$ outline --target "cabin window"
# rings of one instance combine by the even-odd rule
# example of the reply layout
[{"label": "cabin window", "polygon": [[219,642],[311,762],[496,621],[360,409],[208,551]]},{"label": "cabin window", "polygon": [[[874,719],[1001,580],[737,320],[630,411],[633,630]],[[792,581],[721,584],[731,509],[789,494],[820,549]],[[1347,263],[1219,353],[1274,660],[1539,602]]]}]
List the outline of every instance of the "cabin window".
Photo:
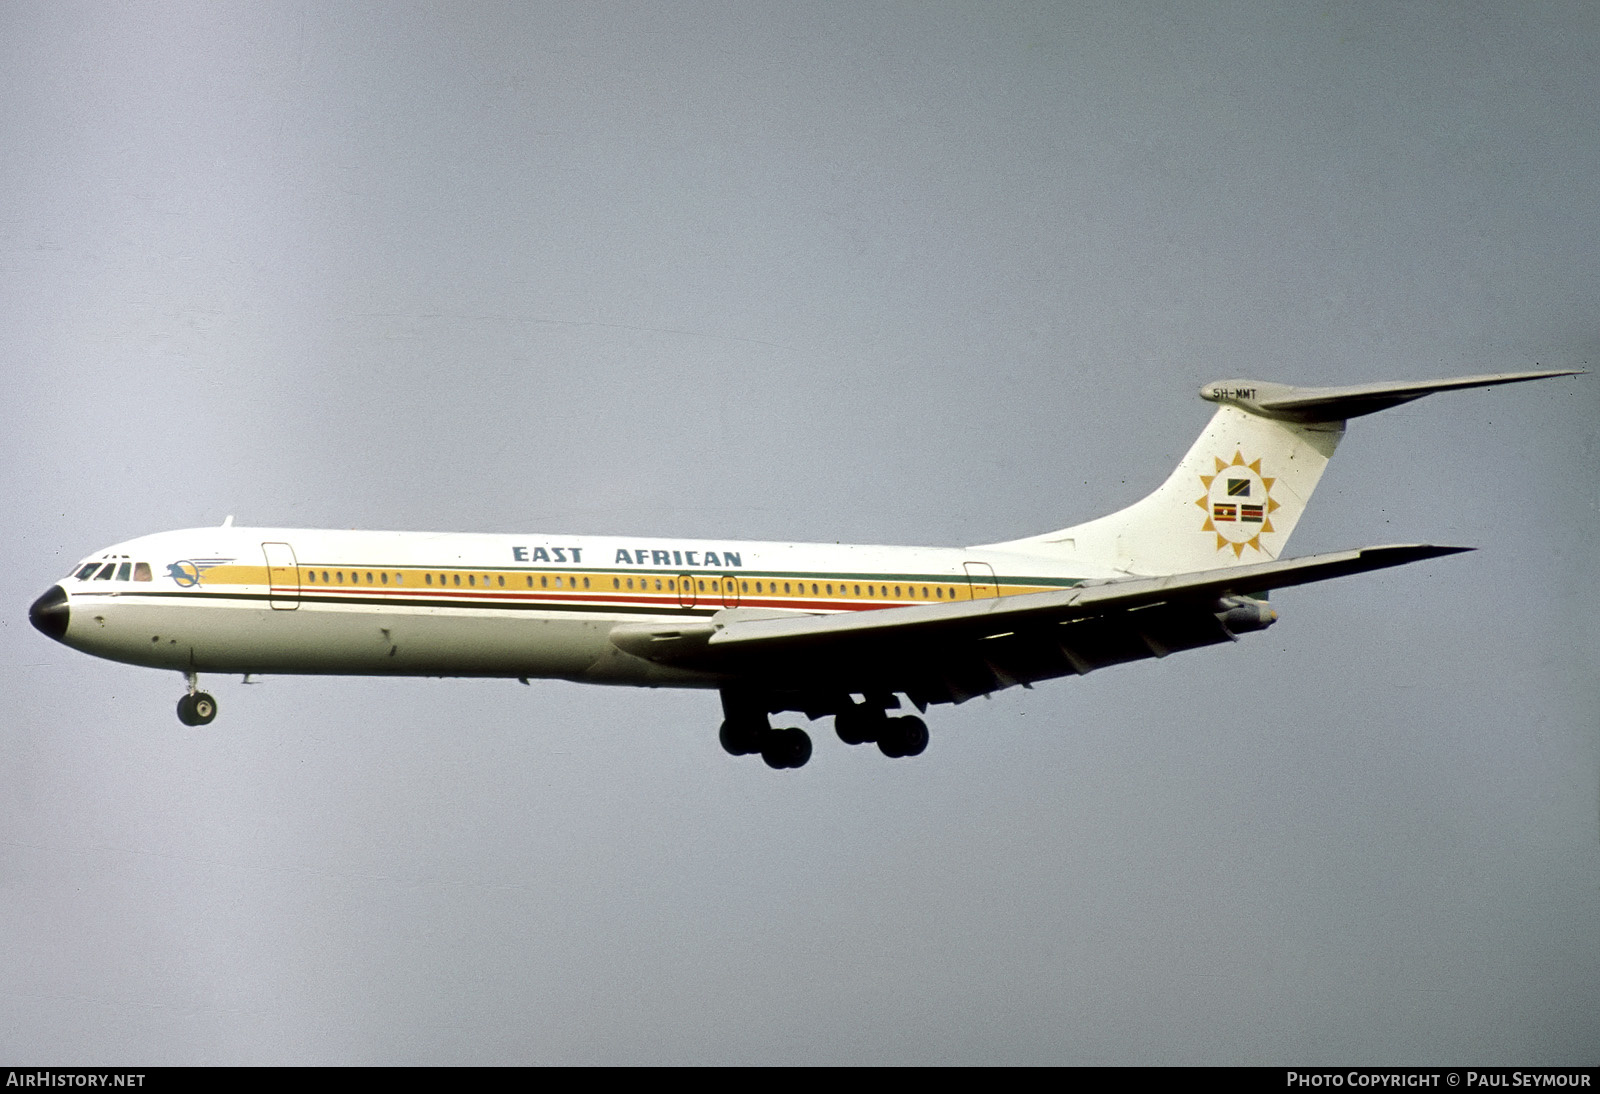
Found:
[{"label": "cabin window", "polygon": [[343,576],[342,571],[336,571],[336,582],[342,584],[344,580]]},{"label": "cabin window", "polygon": [[313,570],[306,571],[306,576],[308,583],[316,583],[316,572]]},{"label": "cabin window", "polygon": [[668,578],[667,582],[667,586],[669,591],[676,591],[675,579]]},{"label": "cabin window", "polygon": [[629,577],[626,582],[626,587],[630,590],[632,590],[634,586],[634,582],[633,578]]},{"label": "cabin window", "polygon": [[942,587],[935,589],[936,597],[943,599],[943,591]]},{"label": "cabin window", "polygon": [[388,584],[388,576],[387,572],[380,573],[381,583],[384,584]]},{"label": "cabin window", "polygon": [[705,583],[703,579],[697,581],[697,586],[699,591],[705,591]]},{"label": "cabin window", "polygon": [[503,575],[497,575],[497,583],[500,587],[504,587],[505,583],[505,579]]},{"label": "cabin window", "polygon": [[791,586],[790,583],[786,582],[784,584],[784,591],[787,595],[791,590]]},{"label": "cabin window", "polygon": [[374,579],[373,573],[369,571],[370,572],[366,572],[366,581],[369,585],[373,583]]},{"label": "cabin window", "polygon": [[540,585],[543,589],[548,587],[548,579],[546,575],[541,575],[540,580]]},{"label": "cabin window", "polygon": [[831,583],[825,585],[825,590],[828,595],[833,595],[833,587]]},{"label": "cabin window", "polygon": [[621,587],[620,582],[620,578],[615,578],[614,576],[613,583],[614,589]]},{"label": "cabin window", "polygon": [[588,577],[584,577],[582,582],[585,589],[588,589],[590,586],[590,580]]},{"label": "cabin window", "polygon": [[452,575],[455,586],[459,587],[461,584],[461,576],[459,573]]},{"label": "cabin window", "polygon": [[425,575],[425,583],[431,586],[433,583],[433,577],[431,573]]},{"label": "cabin window", "polygon": [[741,592],[748,592],[749,590],[748,581],[740,581],[740,588]]}]

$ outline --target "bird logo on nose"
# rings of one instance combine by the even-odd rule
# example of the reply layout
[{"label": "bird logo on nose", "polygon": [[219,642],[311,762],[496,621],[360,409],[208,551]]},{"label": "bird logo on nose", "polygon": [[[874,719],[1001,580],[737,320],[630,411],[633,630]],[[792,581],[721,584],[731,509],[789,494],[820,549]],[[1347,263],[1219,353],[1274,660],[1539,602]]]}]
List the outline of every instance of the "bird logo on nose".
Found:
[{"label": "bird logo on nose", "polygon": [[198,560],[182,560],[167,565],[167,574],[179,587],[188,588],[200,585],[202,576],[206,571],[216,566],[234,560],[230,559],[202,559]]}]

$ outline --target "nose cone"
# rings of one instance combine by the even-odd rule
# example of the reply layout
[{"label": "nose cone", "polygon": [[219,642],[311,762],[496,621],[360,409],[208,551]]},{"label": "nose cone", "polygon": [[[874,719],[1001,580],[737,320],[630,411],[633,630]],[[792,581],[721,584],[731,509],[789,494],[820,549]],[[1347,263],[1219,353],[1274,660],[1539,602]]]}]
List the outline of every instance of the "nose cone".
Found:
[{"label": "nose cone", "polygon": [[67,593],[57,584],[35,601],[29,609],[29,621],[41,632],[55,640],[62,640],[68,628],[70,613]]}]

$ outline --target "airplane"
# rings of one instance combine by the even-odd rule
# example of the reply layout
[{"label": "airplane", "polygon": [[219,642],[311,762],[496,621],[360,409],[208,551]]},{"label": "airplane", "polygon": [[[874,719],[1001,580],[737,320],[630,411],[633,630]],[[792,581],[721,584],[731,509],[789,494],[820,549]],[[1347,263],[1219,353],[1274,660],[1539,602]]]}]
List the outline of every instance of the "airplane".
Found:
[{"label": "airplane", "polygon": [[716,689],[724,707],[719,740],[730,755],[759,754],[772,769],[801,768],[813,753],[809,733],[771,726],[773,713],[831,717],[840,740],[897,758],[920,755],[929,743],[926,709],[1045,680],[1231,641],[1274,624],[1268,591],[1471,550],[1425,544],[1385,545],[1293,558],[1280,557],[1349,420],[1438,392],[1579,374],[1577,369],[1314,388],[1240,379],[1206,384],[1199,395],[1218,409],[1167,481],[1141,501],[1108,516],[1042,535],[964,548],[880,546],[607,536],[313,530],[222,526],[156,533],[117,544],[85,558],[30,606],[31,624],[69,647],[103,658],[181,672],[188,683],[177,713],[184,725],[207,726],[217,715],[216,699],[199,689],[199,673],[541,678],[614,685]]}]

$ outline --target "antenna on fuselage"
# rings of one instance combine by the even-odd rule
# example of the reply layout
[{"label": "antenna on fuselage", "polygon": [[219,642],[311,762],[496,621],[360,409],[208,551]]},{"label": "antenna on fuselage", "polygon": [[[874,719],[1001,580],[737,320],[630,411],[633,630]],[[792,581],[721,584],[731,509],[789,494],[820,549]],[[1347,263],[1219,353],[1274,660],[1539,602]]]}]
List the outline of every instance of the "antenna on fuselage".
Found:
[{"label": "antenna on fuselage", "polygon": [[220,527],[227,528],[231,528],[235,517],[231,514],[225,518]]}]

